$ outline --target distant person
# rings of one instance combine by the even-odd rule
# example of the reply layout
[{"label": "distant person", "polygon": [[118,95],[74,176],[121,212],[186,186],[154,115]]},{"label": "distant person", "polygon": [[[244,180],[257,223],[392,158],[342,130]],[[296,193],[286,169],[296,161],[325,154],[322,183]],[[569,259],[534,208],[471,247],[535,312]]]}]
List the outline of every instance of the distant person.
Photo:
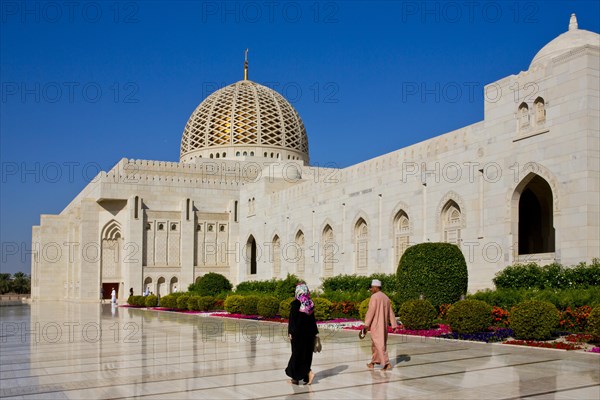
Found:
[{"label": "distant person", "polygon": [[372,348],[372,357],[371,362],[367,364],[368,369],[373,369],[376,364],[382,365],[384,370],[389,370],[391,367],[387,350],[388,327],[391,323],[392,328],[396,328],[397,324],[390,300],[381,290],[382,285],[380,280],[374,279],[372,281],[370,290],[372,294],[369,302],[368,309],[365,320],[365,330],[371,331]]},{"label": "distant person", "polygon": [[113,287],[112,289],[111,296],[111,303],[116,304],[116,291]]},{"label": "distant person", "polygon": [[178,289],[176,285],[174,288],[174,293],[177,293],[178,291]]},{"label": "distant person", "polygon": [[133,288],[131,286],[129,293],[130,291],[130,296],[133,296],[134,292]]},{"label": "distant person", "polygon": [[295,295],[295,299],[291,302],[288,329],[288,336],[291,342],[292,353],[285,371],[287,375],[291,378],[290,383],[298,385],[300,380],[304,380],[306,384],[311,385],[315,375],[311,369],[314,348],[315,336],[319,334],[314,314],[314,304],[310,297],[309,289],[306,284],[302,283],[296,286]]},{"label": "distant person", "polygon": [[150,294],[149,290],[149,286],[148,288],[147,286],[144,294],[144,296],[148,296]]}]

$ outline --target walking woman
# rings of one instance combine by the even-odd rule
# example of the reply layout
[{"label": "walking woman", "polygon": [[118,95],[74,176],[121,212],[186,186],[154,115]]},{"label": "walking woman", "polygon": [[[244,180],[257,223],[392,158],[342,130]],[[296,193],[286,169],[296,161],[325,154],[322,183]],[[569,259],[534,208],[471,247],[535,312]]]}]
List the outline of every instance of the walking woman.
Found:
[{"label": "walking woman", "polygon": [[292,353],[285,372],[291,379],[290,383],[298,385],[300,380],[304,380],[306,384],[311,384],[315,376],[311,369],[313,355],[315,336],[319,334],[314,314],[314,304],[310,297],[309,289],[305,283],[296,285],[295,298],[291,303],[288,328],[288,335],[291,341]]}]

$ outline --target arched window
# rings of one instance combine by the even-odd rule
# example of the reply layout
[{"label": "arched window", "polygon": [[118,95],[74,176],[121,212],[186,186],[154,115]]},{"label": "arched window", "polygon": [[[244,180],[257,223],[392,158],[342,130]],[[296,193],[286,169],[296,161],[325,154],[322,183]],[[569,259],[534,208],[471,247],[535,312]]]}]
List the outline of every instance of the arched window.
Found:
[{"label": "arched window", "polygon": [[529,254],[548,253],[555,251],[555,232],[553,224],[553,199],[552,190],[546,181],[536,174],[521,191],[519,200],[518,221],[518,243],[519,255]]},{"label": "arched window", "polygon": [[305,269],[305,260],[304,253],[305,237],[303,231],[299,230],[296,235],[295,240],[295,245],[296,253],[295,257],[296,265],[296,271],[299,273],[303,273]]},{"label": "arched window", "polygon": [[355,238],[356,268],[357,272],[363,273],[367,271],[368,265],[368,227],[366,221],[361,218],[356,223],[354,232]]},{"label": "arched window", "polygon": [[546,114],[545,105],[544,99],[541,97],[539,97],[534,101],[535,119],[537,125],[541,125],[545,123]]},{"label": "arched window", "polygon": [[460,247],[461,236],[462,216],[460,208],[454,200],[449,200],[442,210],[441,219],[442,217],[443,235],[443,241],[449,243],[455,244]]},{"label": "arched window", "polygon": [[322,251],[323,257],[323,270],[325,276],[332,276],[334,271],[334,265],[336,261],[335,257],[337,252],[337,244],[335,243],[333,230],[330,225],[326,225],[323,231],[322,236],[322,241],[323,247]]},{"label": "arched window", "polygon": [[271,257],[273,264],[273,273],[274,277],[280,276],[281,270],[281,242],[279,236],[275,234],[272,241],[271,251],[272,251]]},{"label": "arched window", "polygon": [[394,221],[394,243],[395,265],[397,266],[401,257],[406,249],[409,245],[409,219],[405,211],[401,210],[395,215]]},{"label": "arched window", "polygon": [[519,107],[518,111],[519,125],[520,128],[526,128],[528,127],[530,123],[529,116],[529,110],[528,106],[524,101]]},{"label": "arched window", "polygon": [[246,246],[246,257],[248,261],[249,271],[249,275],[257,275],[257,250],[256,241],[252,235],[249,236]]}]

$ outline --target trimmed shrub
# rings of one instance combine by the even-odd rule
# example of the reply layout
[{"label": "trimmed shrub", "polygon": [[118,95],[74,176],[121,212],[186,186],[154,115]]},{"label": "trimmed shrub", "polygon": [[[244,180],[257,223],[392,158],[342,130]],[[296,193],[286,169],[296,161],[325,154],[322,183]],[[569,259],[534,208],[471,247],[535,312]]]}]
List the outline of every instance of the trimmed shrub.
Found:
[{"label": "trimmed shrub", "polygon": [[368,306],[370,299],[370,297],[365,299],[360,303],[359,308],[359,315],[360,319],[364,321],[368,310]]},{"label": "trimmed shrub", "polygon": [[195,284],[190,285],[188,289],[190,292],[194,292],[202,296],[215,296],[222,292],[227,292],[232,290],[232,285],[226,277],[220,274],[211,272],[206,274],[199,279]]},{"label": "trimmed shrub", "polygon": [[243,296],[239,295],[230,295],[225,299],[224,306],[225,310],[230,313],[235,314],[243,314],[242,310]]},{"label": "trimmed shrub", "polygon": [[183,296],[178,296],[176,300],[176,308],[183,310],[187,310],[188,308],[188,301],[190,297],[189,295],[181,295]]},{"label": "trimmed shrub", "polygon": [[200,311],[208,311],[214,308],[215,299],[211,296],[199,296],[196,301],[197,305],[197,310]]},{"label": "trimmed shrub", "polygon": [[145,307],[146,306],[145,303],[146,297],[141,295],[136,295],[132,296],[129,296],[127,301],[129,305]]},{"label": "trimmed shrub", "polygon": [[402,256],[397,270],[398,290],[398,298],[402,303],[409,300],[419,299],[421,293],[435,308],[442,304],[457,302],[461,296],[467,292],[468,280],[467,264],[461,250],[455,245],[448,243],[422,243],[408,247]]},{"label": "trimmed shrub", "polygon": [[171,300],[175,298],[171,295],[173,294],[168,294],[170,295],[162,296],[159,301],[159,306],[161,307],[168,308],[172,308],[171,304]]},{"label": "trimmed shrub", "polygon": [[432,304],[427,300],[411,300],[400,305],[399,310],[399,318],[405,328],[415,330],[422,330],[431,328],[437,315],[436,311]]},{"label": "trimmed shrub", "polygon": [[[331,318],[358,318],[359,316],[358,308],[359,304],[358,302],[348,301],[341,301],[337,302],[332,300]],[[321,296],[322,298],[326,298],[325,296]],[[329,298],[326,299],[330,300]]]},{"label": "trimmed shrub", "polygon": [[259,281],[247,281],[239,283],[236,287],[236,293],[258,293],[271,294],[275,293],[279,282],[280,281],[273,279],[269,280]]},{"label": "trimmed shrub", "polygon": [[600,286],[600,259],[593,259],[589,266],[584,262],[572,267],[565,267],[560,264],[555,263],[541,267],[534,263],[524,264],[517,264],[509,266],[497,273],[493,281],[498,289],[564,289],[587,288]]},{"label": "trimmed shrub", "polygon": [[280,302],[276,297],[272,296],[265,296],[260,298],[257,304],[257,312],[260,316],[268,318],[275,316],[279,311]]},{"label": "trimmed shrub", "polygon": [[[295,293],[296,285],[301,282],[299,278],[292,274],[288,274],[286,278],[278,282],[277,287],[275,291],[275,295],[280,299],[285,299],[289,297],[294,297]],[[288,314],[289,316],[289,309]]]},{"label": "trimmed shrub", "polygon": [[529,300],[518,304],[511,309],[509,320],[510,326],[513,331],[515,338],[520,339],[542,340],[550,338],[559,323],[559,312],[555,306],[548,302],[533,300]]},{"label": "trimmed shrub", "polygon": [[321,321],[330,319],[332,304],[332,302],[324,298],[317,297],[312,299],[314,303],[314,311],[315,319]]},{"label": "trimmed shrub", "polygon": [[496,289],[498,290],[484,289],[486,290],[476,292],[476,293],[467,295],[467,299],[479,300],[487,303],[490,305],[500,307],[507,310],[519,303],[527,299],[526,296],[527,290],[523,289]]},{"label": "trimmed shrub", "polygon": [[453,332],[467,334],[486,331],[492,325],[492,306],[482,301],[476,300],[463,300],[457,302],[451,306],[447,313],[447,317],[446,319]]},{"label": "trimmed shrub", "polygon": [[600,306],[595,306],[592,310],[588,318],[588,332],[594,336],[596,341],[600,341]]},{"label": "trimmed shrub", "polygon": [[542,290],[534,289],[503,289],[478,291],[474,294],[466,296],[469,299],[475,299],[484,301],[491,305],[500,307],[505,309],[509,309],[522,301],[533,300],[547,301],[553,304],[560,310],[565,310],[569,307],[576,308],[588,305],[591,306],[600,305],[600,287],[592,287],[588,288],[562,289],[546,289]]},{"label": "trimmed shrub", "polygon": [[193,311],[199,311],[197,302],[200,297],[201,296],[195,295],[191,295],[188,300],[187,304],[188,308],[188,310]]},{"label": "trimmed shrub", "polygon": [[149,295],[145,297],[144,305],[147,307],[156,307],[158,304],[158,299],[156,295]]},{"label": "trimmed shrub", "polygon": [[257,306],[259,299],[260,301],[260,296],[254,295],[246,295],[248,296],[243,296],[241,304],[241,314],[246,315],[257,315]]},{"label": "trimmed shrub", "polygon": [[281,301],[279,307],[279,315],[283,318],[289,318],[290,310],[291,306],[291,302],[295,300],[295,298],[294,297],[290,297],[286,299]]}]

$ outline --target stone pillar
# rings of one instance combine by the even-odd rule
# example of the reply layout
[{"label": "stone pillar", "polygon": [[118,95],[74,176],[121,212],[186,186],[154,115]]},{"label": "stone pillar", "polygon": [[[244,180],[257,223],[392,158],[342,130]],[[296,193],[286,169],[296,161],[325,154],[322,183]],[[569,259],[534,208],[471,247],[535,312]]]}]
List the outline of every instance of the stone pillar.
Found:
[{"label": "stone pillar", "polygon": [[181,239],[180,258],[180,275],[178,285],[177,284],[179,291],[187,291],[187,287],[194,282],[194,238],[195,230],[194,203],[189,197],[181,201],[180,209],[181,209]]},{"label": "stone pillar", "polygon": [[101,270],[100,271],[101,259],[101,244],[99,222],[99,216],[100,206],[92,199],[83,199],[81,202],[81,228],[79,234],[79,240],[81,256],[81,261],[79,265],[79,293],[76,294],[81,301],[98,302],[100,298]]},{"label": "stone pillar", "polygon": [[142,273],[143,245],[144,214],[142,205],[143,201],[141,197],[137,195],[133,195],[127,199],[127,212],[123,235],[121,254],[121,280],[119,289],[119,303],[125,303],[129,295],[129,289],[133,288],[134,294],[138,295],[142,294],[143,278]]}]

